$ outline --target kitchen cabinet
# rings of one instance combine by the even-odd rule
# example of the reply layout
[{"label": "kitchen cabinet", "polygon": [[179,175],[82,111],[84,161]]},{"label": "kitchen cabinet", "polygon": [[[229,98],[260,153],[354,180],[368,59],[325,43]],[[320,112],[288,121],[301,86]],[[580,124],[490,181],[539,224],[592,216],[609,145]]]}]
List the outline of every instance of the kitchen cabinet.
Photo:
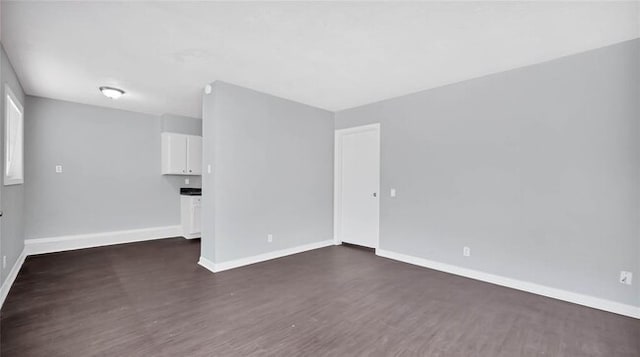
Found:
[{"label": "kitchen cabinet", "polygon": [[202,171],[202,137],[198,136],[164,132],[161,137],[162,175],[201,175]]},{"label": "kitchen cabinet", "polygon": [[201,200],[200,189],[195,189],[183,188],[181,191],[181,221],[183,232],[183,237],[189,239],[201,237]]}]

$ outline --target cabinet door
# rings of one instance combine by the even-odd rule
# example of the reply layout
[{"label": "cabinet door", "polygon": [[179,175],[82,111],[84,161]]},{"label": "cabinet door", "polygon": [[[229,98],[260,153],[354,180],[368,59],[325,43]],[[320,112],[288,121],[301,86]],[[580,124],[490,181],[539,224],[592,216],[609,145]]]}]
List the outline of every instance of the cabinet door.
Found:
[{"label": "cabinet door", "polygon": [[173,133],[162,133],[162,174],[181,174],[179,175],[187,174],[187,136]]},{"label": "cabinet door", "polygon": [[202,137],[198,136],[189,136],[188,139],[187,164],[187,170],[189,175],[202,175]]},{"label": "cabinet door", "polygon": [[201,199],[199,196],[198,198],[194,198],[192,204],[193,204],[192,209],[191,225],[190,230],[191,230],[190,234],[196,234],[201,233]]}]

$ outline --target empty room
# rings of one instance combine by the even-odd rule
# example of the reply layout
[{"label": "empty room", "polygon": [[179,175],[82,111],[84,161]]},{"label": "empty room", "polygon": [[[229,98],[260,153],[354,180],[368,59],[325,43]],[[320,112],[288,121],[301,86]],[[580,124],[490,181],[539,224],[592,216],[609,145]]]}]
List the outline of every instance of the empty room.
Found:
[{"label": "empty room", "polygon": [[0,356],[420,356],[467,357],[564,356],[640,357],[640,25],[640,1],[425,1],[421,2],[299,1],[0,1]]}]

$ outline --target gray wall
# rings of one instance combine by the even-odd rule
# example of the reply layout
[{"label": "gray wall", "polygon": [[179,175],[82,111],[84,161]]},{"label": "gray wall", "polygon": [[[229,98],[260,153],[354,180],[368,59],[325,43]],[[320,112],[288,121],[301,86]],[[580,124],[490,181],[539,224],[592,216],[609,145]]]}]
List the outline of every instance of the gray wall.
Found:
[{"label": "gray wall", "polygon": [[[165,118],[144,114],[29,96],[27,102],[25,136],[26,149],[25,172],[25,212],[26,228],[25,235],[27,239],[174,225],[179,224],[179,186],[199,186],[200,179],[193,177],[190,185],[184,185],[184,177],[160,175],[160,134],[165,124]],[[194,129],[188,117],[183,131],[173,119],[171,128],[177,132],[189,132]],[[56,164],[63,165],[64,172],[60,174],[55,173]]]},{"label": "gray wall", "polygon": [[[343,111],[336,113],[336,128],[342,128],[377,122],[381,122],[381,230],[380,245],[383,249],[634,305],[640,305],[640,227],[640,39],[544,63]],[[633,271],[636,278],[632,287],[618,283],[619,270]],[[471,246],[472,257],[462,257],[462,246]],[[397,198],[389,198],[389,190],[397,188]]]},{"label": "gray wall", "polygon": [[169,114],[164,114],[160,116],[161,124],[161,132],[167,132],[180,133],[190,135],[195,135],[202,136],[202,120],[198,118],[194,118],[175,115]]},{"label": "gray wall", "polygon": [[[212,163],[214,173],[203,176],[203,257],[218,263],[315,242],[333,239],[333,113],[222,82],[214,82],[212,94],[203,96],[204,154],[205,172],[207,164]],[[267,243],[268,233],[273,234],[274,243]]]},{"label": "gray wall", "polygon": [[[3,213],[3,217],[0,221],[0,254],[7,257],[6,269],[1,269],[0,280],[3,284],[7,275],[17,260],[24,247],[24,185],[16,185],[6,186],[2,185],[0,188],[0,200]],[[5,52],[4,48],[0,45],[0,91],[1,95],[0,102],[0,114],[2,119],[0,121],[0,168],[4,173],[4,137],[5,97],[5,84],[8,84],[12,91],[17,97],[26,110],[25,95],[14,70]],[[0,174],[0,177],[5,177]]]}]

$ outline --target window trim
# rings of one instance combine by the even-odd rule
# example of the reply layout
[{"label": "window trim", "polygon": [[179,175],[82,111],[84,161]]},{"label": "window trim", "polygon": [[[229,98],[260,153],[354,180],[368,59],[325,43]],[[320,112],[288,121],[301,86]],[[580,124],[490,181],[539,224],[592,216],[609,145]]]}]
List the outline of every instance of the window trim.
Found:
[{"label": "window trim", "polygon": [[[22,104],[15,95],[8,84],[5,82],[4,89],[4,102],[5,107],[4,114],[4,137],[5,145],[4,143],[3,168],[3,184],[6,186],[11,185],[24,184],[24,108]],[[9,109],[11,104],[10,101],[16,106],[20,113],[22,122],[20,135],[22,136],[21,144],[22,166],[21,178],[8,178],[6,171],[7,157],[9,150],[8,129]]]}]

